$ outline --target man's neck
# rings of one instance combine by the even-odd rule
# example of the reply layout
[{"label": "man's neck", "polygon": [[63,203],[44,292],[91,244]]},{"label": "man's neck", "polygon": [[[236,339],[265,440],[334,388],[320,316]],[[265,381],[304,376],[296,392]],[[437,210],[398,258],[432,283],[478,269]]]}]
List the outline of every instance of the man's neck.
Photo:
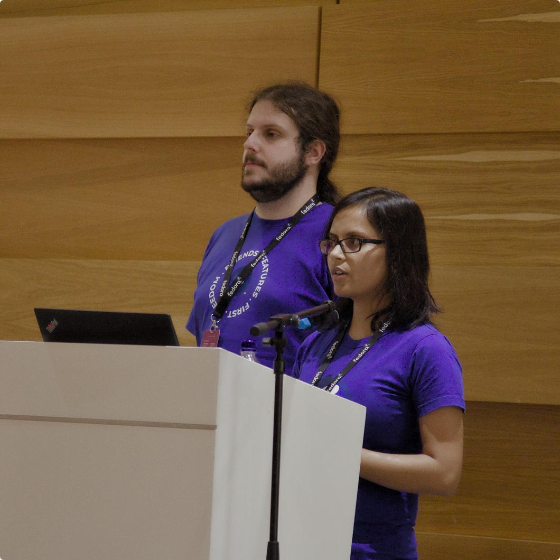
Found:
[{"label": "man's neck", "polygon": [[283,197],[277,201],[266,203],[257,203],[255,209],[257,216],[263,219],[272,220],[288,218],[293,216],[310,198],[317,193],[316,181],[306,181],[304,177],[304,180]]}]

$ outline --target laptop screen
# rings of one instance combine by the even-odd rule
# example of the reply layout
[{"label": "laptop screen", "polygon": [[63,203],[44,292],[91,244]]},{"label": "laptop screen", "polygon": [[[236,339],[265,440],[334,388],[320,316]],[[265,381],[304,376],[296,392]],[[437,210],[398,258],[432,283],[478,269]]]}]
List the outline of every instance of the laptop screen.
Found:
[{"label": "laptop screen", "polygon": [[47,308],[34,308],[35,313],[43,341],[48,342],[92,343],[111,344],[147,345],[168,346],[180,346],[170,315],[157,313],[147,313],[75,310]]}]

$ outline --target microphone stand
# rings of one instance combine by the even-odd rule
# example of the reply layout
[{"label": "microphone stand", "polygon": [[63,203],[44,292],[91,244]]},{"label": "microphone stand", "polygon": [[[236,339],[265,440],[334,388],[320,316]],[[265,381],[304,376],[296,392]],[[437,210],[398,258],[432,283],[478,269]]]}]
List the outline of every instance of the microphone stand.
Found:
[{"label": "microphone stand", "polygon": [[285,372],[285,362],[283,356],[283,351],[286,344],[286,340],[283,332],[284,326],[281,322],[275,330],[275,334],[269,343],[276,349],[276,355],[273,369],[275,377],[275,387],[274,412],[272,467],[271,494],[270,515],[270,535],[267,550],[266,560],[280,560],[278,536],[279,501],[280,471],[281,436],[282,418],[283,396],[283,376]]},{"label": "microphone stand", "polygon": [[273,338],[263,340],[263,343],[274,347],[276,353],[273,368],[275,378],[273,436],[271,490],[270,515],[270,529],[266,560],[280,560],[278,536],[279,501],[280,473],[281,435],[283,398],[283,376],[285,372],[285,363],[283,352],[286,345],[286,340],[284,336],[284,327],[300,320],[294,315],[279,315],[270,318],[269,323],[261,323],[251,328],[251,334],[257,336],[273,328],[275,332]]},{"label": "microphone stand", "polygon": [[275,379],[274,410],[273,439],[271,493],[270,516],[270,532],[266,560],[280,560],[278,535],[280,473],[281,434],[283,397],[283,376],[285,372],[285,362],[283,356],[283,352],[286,345],[286,340],[284,336],[284,327],[289,326],[298,326],[300,319],[314,316],[321,312],[325,312],[325,308],[329,310],[334,309],[334,305],[330,301],[325,304],[296,314],[282,314],[271,317],[267,323],[260,323],[251,327],[250,332],[253,336],[259,336],[274,328],[275,333],[273,338],[263,340],[263,343],[274,347],[276,352],[273,368]]}]

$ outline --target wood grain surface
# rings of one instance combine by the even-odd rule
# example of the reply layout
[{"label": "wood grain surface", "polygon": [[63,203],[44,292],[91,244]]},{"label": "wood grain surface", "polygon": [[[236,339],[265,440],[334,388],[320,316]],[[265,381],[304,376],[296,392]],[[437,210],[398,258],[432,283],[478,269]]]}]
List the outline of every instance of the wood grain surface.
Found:
[{"label": "wood grain surface", "polygon": [[254,202],[239,188],[245,109],[254,88],[289,79],[303,79],[332,93],[341,105],[344,136],[333,176],[345,194],[372,184],[403,191],[419,203],[426,217],[432,265],[432,289],[444,312],[436,322],[456,347],[463,366],[466,396],[464,476],[458,494],[451,498],[423,496],[417,530],[422,560],[536,560],[560,558],[560,403],[558,326],[560,319],[560,70],[558,52],[560,5],[552,0],[530,0],[409,3],[402,0],[227,0],[17,0],[0,2],[0,339],[40,340],[33,306],[171,313],[181,345],[196,343],[185,329],[202,253],[213,230],[227,219],[250,211]]},{"label": "wood grain surface", "polygon": [[51,138],[229,136],[237,134],[243,123],[239,112],[249,91],[279,81],[298,79],[316,83],[318,36],[318,7],[301,7],[236,10],[209,10],[163,13],[6,18],[0,20],[0,74],[2,78],[2,102],[0,106],[0,138]]},{"label": "wood grain surface", "polygon": [[510,2],[480,2],[452,3],[441,0],[433,0],[429,3],[411,3],[405,0],[383,0],[375,2],[343,4],[323,7],[319,85],[338,96],[345,108],[343,130],[345,134],[457,132],[553,131],[560,127],[560,67],[558,61],[558,39],[560,28],[560,4],[547,0],[514,0]]},{"label": "wood grain surface", "polygon": [[[254,202],[240,187],[243,138],[218,138],[87,140],[0,140],[0,153],[4,156],[0,169],[0,255],[4,257],[39,258],[169,260],[200,260],[210,236],[216,227],[229,218],[250,211]],[[240,120],[246,118],[242,107],[238,107]]]},{"label": "wood grain surface", "polygon": [[426,218],[432,269],[432,289],[444,312],[436,322],[453,342],[463,363],[466,394],[471,400],[560,404],[560,385],[556,380],[560,364],[560,347],[556,328],[560,321],[560,192],[557,185],[560,172],[560,135],[556,133],[467,134],[361,135],[344,136],[334,176],[345,192],[374,185],[400,190],[418,202]]},{"label": "wood grain surface", "polygon": [[0,340],[41,340],[33,309],[37,307],[118,311],[170,313],[181,345],[190,346],[195,344],[194,337],[184,329],[192,304],[192,288],[195,284],[199,263],[168,261],[162,261],[43,259],[18,259],[0,258]]},{"label": "wood grain surface", "polygon": [[[467,397],[473,400],[560,404],[560,385],[555,382],[560,356],[556,327],[560,320],[560,271],[559,264],[560,206],[557,184],[560,168],[557,133],[523,135],[393,135],[344,137],[335,176],[345,193],[372,183],[404,191],[420,204],[426,216],[432,263],[432,289],[444,312],[436,322],[455,344],[463,364]],[[223,221],[251,210],[254,202],[239,188],[239,171],[242,147],[242,138],[188,139],[0,140],[5,162],[0,169],[0,255],[12,259],[118,260],[199,262],[212,231]],[[19,309],[33,308],[24,289],[9,305],[13,321]],[[184,285],[190,295],[195,288],[195,277]],[[120,298],[126,300],[126,286],[121,287]],[[103,291],[95,296],[103,303]],[[10,329],[3,336],[15,336]]]},{"label": "wood grain surface", "polygon": [[482,560],[542,560],[546,558],[555,560],[560,553],[560,545],[557,541],[552,543],[527,540],[495,538],[419,533],[417,536],[419,553],[422,560],[471,560],[475,559]]},{"label": "wood grain surface", "polygon": [[[465,418],[465,446],[463,475],[458,493],[451,498],[436,496],[421,496],[417,530],[421,533],[450,534],[536,541],[555,543],[560,555],[560,471],[558,467],[560,460],[560,407],[501,403],[468,402]],[[481,556],[485,559],[510,557],[505,555]]]},{"label": "wood grain surface", "polygon": [[560,190],[557,185],[560,174],[560,132],[523,134],[507,133],[500,134],[360,135],[343,137],[340,154],[333,176],[346,192],[374,185],[401,191],[417,201],[426,216],[432,263],[437,264],[513,266],[560,266]]},{"label": "wood grain surface", "polygon": [[329,4],[336,4],[338,0],[195,0],[18,0],[13,2],[7,1],[0,4],[0,17],[22,17],[68,15],[112,14],[123,13],[142,13],[188,11],[215,9],[243,9],[269,7],[285,7],[302,5],[307,6],[319,6]]},{"label": "wood grain surface", "polygon": [[557,332],[560,304],[560,268],[540,268],[537,273],[533,268],[436,266],[433,271],[432,289],[444,312],[436,318],[436,324],[452,341],[462,361],[466,395],[468,399],[487,401],[525,403],[560,404],[560,385],[557,380],[560,361],[560,349]]}]

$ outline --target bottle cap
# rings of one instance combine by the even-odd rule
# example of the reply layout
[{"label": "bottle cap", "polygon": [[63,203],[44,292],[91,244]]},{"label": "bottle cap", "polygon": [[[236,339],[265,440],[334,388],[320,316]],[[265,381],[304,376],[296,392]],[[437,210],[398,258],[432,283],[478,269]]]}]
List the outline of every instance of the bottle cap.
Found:
[{"label": "bottle cap", "polygon": [[256,343],[253,339],[250,339],[242,341],[241,346],[241,351],[256,351]]}]

